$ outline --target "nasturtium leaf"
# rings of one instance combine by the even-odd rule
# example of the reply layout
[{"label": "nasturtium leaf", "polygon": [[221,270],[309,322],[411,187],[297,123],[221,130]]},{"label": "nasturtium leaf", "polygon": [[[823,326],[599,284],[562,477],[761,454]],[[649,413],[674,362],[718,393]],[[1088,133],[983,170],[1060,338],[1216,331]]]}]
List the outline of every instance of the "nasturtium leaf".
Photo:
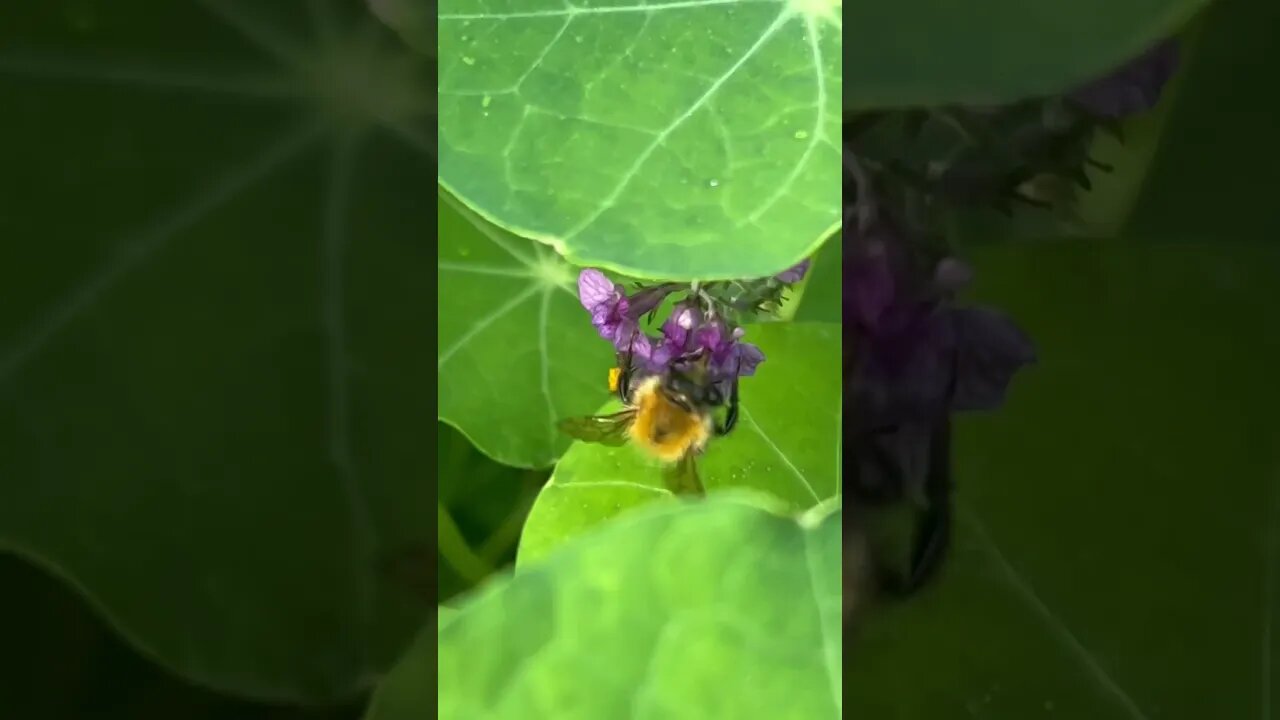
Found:
[{"label": "nasturtium leaf", "polygon": [[[709,493],[731,488],[747,488],[768,493],[795,510],[809,508],[840,493],[841,334],[839,325],[822,323],[771,323],[749,326],[745,339],[759,345],[767,359],[752,377],[741,379],[741,415],[736,429],[726,437],[713,440],[698,463],[699,473]],[[523,566],[539,559],[566,540],[633,507],[655,501],[673,500],[663,481],[660,467],[628,445],[616,448],[577,441],[562,458],[532,509],[521,539],[518,562]],[[604,411],[616,409],[611,403]]]},{"label": "nasturtium leaf", "polygon": [[[424,445],[435,382],[429,371],[429,243],[432,219],[409,189],[432,182],[431,161],[400,137],[399,124],[416,118],[383,113],[415,106],[422,82],[367,83],[367,70],[410,68],[416,59],[357,2],[325,5],[335,12],[311,15],[305,3],[161,3],[127,0],[107,3],[6,3],[0,11],[0,104],[4,109],[0,199],[0,549],[30,560],[80,593],[101,617],[143,654],[187,680],[225,692],[275,700],[323,702],[359,691],[396,656],[430,608],[381,574],[382,555],[409,543],[430,546],[432,454]],[[314,83],[323,70],[355,73],[365,93],[341,94],[341,72]]]},{"label": "nasturtium leaf", "polygon": [[856,2],[851,5],[851,26],[845,33],[843,65],[848,83],[844,91],[844,109],[852,110],[957,104],[989,105],[1064,92],[1102,76],[1180,29],[1209,0],[1074,0],[1070,2],[1040,3],[1017,0],[991,0],[979,3],[958,3],[947,0],[904,0],[893,2]]},{"label": "nasturtium leaf", "polygon": [[599,338],[577,296],[577,271],[545,246],[509,234],[485,222],[439,190],[438,325],[439,418],[461,430],[482,451],[501,463],[524,467],[549,467],[570,444],[555,428],[561,417],[591,412],[608,392],[607,373],[615,355],[609,344]]},{"label": "nasturtium leaf", "polygon": [[803,293],[792,319],[802,322],[825,322],[842,323],[843,270],[842,265],[842,235],[838,232],[827,240],[813,258],[812,265],[804,282]]},{"label": "nasturtium leaf", "polygon": [[443,0],[439,16],[440,181],[479,214],[516,233],[548,243],[572,261],[651,279],[719,279],[768,276],[801,260],[837,227],[840,219],[841,11],[839,0],[696,0],[668,3],[538,0]]},{"label": "nasturtium leaf", "polygon": [[[1253,84],[1239,84],[1242,79],[1273,77],[1280,71],[1280,57],[1275,50],[1280,40],[1280,4],[1267,0],[1236,0],[1217,3],[1206,12],[1195,34],[1192,49],[1151,165],[1125,234],[1144,241],[1183,242],[1227,235],[1236,239],[1269,242],[1280,240],[1280,214],[1274,211],[1275,158],[1280,157],[1280,139],[1274,129],[1280,122],[1280,97]],[[1207,144],[1203,139],[1211,134],[1216,140]]]},{"label": "nasturtium leaf", "polygon": [[[553,718],[557,720],[751,718],[821,720],[840,718],[842,663],[840,604],[841,511],[809,528],[727,494],[701,501],[648,508],[566,545],[544,563],[495,583],[473,597],[439,633],[436,648],[423,635],[377,692],[367,720],[416,720],[435,710],[442,720]],[[439,695],[422,691],[438,680]],[[439,675],[429,674],[438,650]]]},{"label": "nasturtium leaf", "polygon": [[939,584],[911,602],[871,610],[851,651],[858,659],[843,679],[852,717],[891,717],[909,720],[970,716],[1002,720],[1066,718],[1193,720],[1274,716],[1277,594],[1280,461],[1275,408],[1280,404],[1280,386],[1271,380],[1280,362],[1280,326],[1273,321],[1274,289],[1280,281],[1280,249],[1214,239],[1171,247],[1083,241],[985,249],[974,258],[983,297],[1011,310],[1037,342],[1039,363],[1020,377],[1006,407],[989,416],[958,421],[954,461],[959,509],[957,545]]},{"label": "nasturtium leaf", "polygon": [[420,52],[433,56],[437,53],[437,12],[436,3],[425,0],[367,0],[369,7],[377,17],[400,34],[405,41]]}]

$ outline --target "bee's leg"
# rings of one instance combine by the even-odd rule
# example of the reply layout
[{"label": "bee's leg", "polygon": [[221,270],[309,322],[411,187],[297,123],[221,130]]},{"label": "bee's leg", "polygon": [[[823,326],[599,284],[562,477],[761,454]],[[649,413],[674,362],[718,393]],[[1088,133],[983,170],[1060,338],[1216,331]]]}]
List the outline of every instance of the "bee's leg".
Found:
[{"label": "bee's leg", "polygon": [[630,388],[632,372],[633,350],[636,331],[633,331],[628,346],[628,350],[624,355],[620,355],[618,359],[619,365],[619,375],[617,387],[617,397],[625,404],[630,404],[631,400]]},{"label": "bee's leg", "polygon": [[927,505],[917,516],[912,540],[910,564],[907,573],[903,575],[881,570],[881,585],[884,590],[896,596],[903,597],[914,593],[924,586],[939,570],[949,548],[953,521],[950,445],[950,422],[945,420],[934,426],[930,434],[928,454],[928,466],[924,488]]},{"label": "bee's leg", "polygon": [[722,436],[726,435],[732,431],[736,425],[739,411],[739,386],[737,376],[732,381],[728,403],[728,408],[725,419],[723,424],[717,424],[715,431],[718,436]]},{"label": "bee's leg", "polygon": [[861,504],[872,506],[884,506],[901,500],[906,492],[902,465],[885,442],[901,430],[898,425],[872,429],[856,435],[853,440],[851,457],[855,460],[849,469],[852,479],[851,486],[853,494]]},{"label": "bee's leg", "polygon": [[631,400],[630,390],[631,372],[628,361],[627,366],[620,368],[617,387],[617,395],[620,401],[629,405]]}]

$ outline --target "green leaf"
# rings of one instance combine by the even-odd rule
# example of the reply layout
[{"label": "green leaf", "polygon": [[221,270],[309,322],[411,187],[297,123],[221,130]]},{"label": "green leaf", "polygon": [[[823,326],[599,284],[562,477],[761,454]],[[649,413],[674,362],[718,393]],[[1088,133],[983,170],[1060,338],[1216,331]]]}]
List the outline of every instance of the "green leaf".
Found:
[{"label": "green leaf", "polygon": [[1274,321],[1274,289],[1280,280],[1280,250],[1213,239],[1196,245],[1152,247],[1081,241],[985,250],[975,260],[984,297],[1013,312],[1038,344],[1040,363],[1020,376],[1005,408],[986,417],[964,418],[958,422],[955,461],[960,528],[942,583],[912,602],[871,612],[851,651],[858,660],[844,679],[852,717],[939,718],[966,714],[996,720],[1037,717],[1186,719],[1272,717],[1277,680],[1272,663],[1276,637],[1280,463],[1275,415],[1280,389],[1271,381],[1280,362],[1280,327]]},{"label": "green leaf", "polygon": [[430,160],[404,141],[425,80],[416,61],[355,2],[312,16],[304,4],[126,2],[6,5],[0,12],[0,102],[6,109],[0,149],[7,170],[0,177],[0,289],[0,549],[28,559],[73,588],[123,637],[148,658],[198,685],[274,701],[327,701],[355,694],[393,659],[431,608],[381,575],[381,559],[406,544],[431,545],[432,458],[422,439],[436,387],[425,363],[432,347],[424,314],[435,305],[427,275],[431,219],[406,187],[426,187],[432,176]]},{"label": "green leaf", "polygon": [[436,17],[436,3],[423,0],[367,0],[369,7],[376,16],[393,29],[411,46],[421,52],[434,57],[437,50],[437,41],[438,25]]},{"label": "green leaf", "polygon": [[[763,491],[783,501],[790,510],[806,509],[838,494],[840,489],[841,335],[839,325],[814,323],[773,323],[749,326],[745,340],[758,344],[767,357],[754,376],[742,379],[740,419],[733,433],[712,442],[698,463],[699,473],[708,492],[731,488],[746,488]],[[520,543],[518,562],[522,567],[541,558],[564,541],[635,506],[673,499],[664,484],[659,467],[628,445],[618,448],[576,442],[562,459],[532,509]]]},{"label": "green leaf", "polygon": [[842,662],[840,630],[840,511],[811,529],[731,497],[648,509],[566,546],[541,565],[497,583],[475,597],[438,633],[439,696],[422,691],[431,686],[434,652],[425,635],[378,689],[368,720],[409,720],[437,710],[442,720],[479,718],[554,718],[561,720],[616,718],[756,718],[810,720],[840,717]]},{"label": "green leaf", "polygon": [[850,26],[845,35],[843,67],[850,82],[844,93],[844,110],[959,104],[991,105],[1064,92],[1101,76],[1179,30],[1209,0],[1076,0],[1049,4],[1006,0],[973,4],[938,0],[906,0],[898,2],[854,2]]},{"label": "green leaf", "polygon": [[842,320],[843,294],[842,235],[838,232],[826,241],[813,259],[810,271],[805,279],[801,297],[794,319],[801,322],[821,322],[840,323]]},{"label": "green leaf", "polygon": [[[1243,79],[1273,77],[1280,69],[1280,59],[1273,49],[1280,40],[1280,6],[1269,0],[1241,0],[1216,3],[1205,15],[1194,40],[1194,52],[1185,67],[1142,190],[1124,234],[1144,241],[1181,242],[1228,236],[1242,240],[1273,242],[1280,237],[1280,216],[1273,209],[1274,158],[1280,157],[1280,137],[1273,131],[1280,123],[1280,103],[1274,94]],[[1216,135],[1215,143],[1203,142],[1207,133]]]},{"label": "green leaf", "polygon": [[832,0],[696,0],[655,4],[577,3],[541,0],[512,5],[481,0],[445,0],[439,14],[440,181],[480,215],[516,233],[548,243],[573,262],[641,277],[682,280],[763,277],[782,271],[811,252],[840,224],[840,3]]},{"label": "green leaf", "polygon": [[461,207],[441,190],[439,199],[438,288],[440,303],[438,322],[439,419],[457,427],[485,454],[504,464],[530,468],[551,466],[570,443],[554,427],[561,417],[591,412],[607,392],[607,372],[613,360],[613,349],[597,335],[576,294],[577,271],[543,246],[501,231]]}]

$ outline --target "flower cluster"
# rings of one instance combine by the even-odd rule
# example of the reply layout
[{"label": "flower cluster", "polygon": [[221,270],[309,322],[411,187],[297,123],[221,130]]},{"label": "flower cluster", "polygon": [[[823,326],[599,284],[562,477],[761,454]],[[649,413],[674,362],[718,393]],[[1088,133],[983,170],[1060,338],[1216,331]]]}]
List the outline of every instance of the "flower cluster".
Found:
[{"label": "flower cluster", "polygon": [[[979,202],[1001,210],[1010,198],[1021,198],[1025,182],[1047,173],[1070,177],[1087,190],[1082,168],[1094,128],[1152,107],[1177,63],[1176,44],[1166,41],[1116,72],[1065,95],[1001,108],[948,109],[945,119],[984,122],[985,136],[1000,141],[995,147],[961,138],[960,145],[928,157],[901,144],[927,123],[925,111],[846,120],[844,269],[845,395],[845,453],[851,462],[852,491],[863,507],[910,498],[925,509],[926,519],[918,526],[909,579],[901,581],[909,590],[937,564],[950,524],[950,416],[956,412],[998,409],[1014,376],[1037,359],[1033,344],[1011,319],[996,308],[961,305],[956,296],[974,277],[970,269],[950,253],[941,229],[950,207]],[[929,139],[945,146],[948,136],[941,131]],[[888,130],[868,136],[868,128],[888,125]]]},{"label": "flower cluster", "polygon": [[[786,287],[800,281],[808,270],[810,261],[806,260],[773,277],[755,280],[703,283],[666,283],[637,288],[632,294],[598,270],[589,268],[580,272],[578,283],[580,300],[601,337],[609,341],[619,353],[629,356],[634,368],[648,374],[658,374],[692,359],[707,358],[712,383],[752,375],[765,357],[758,347],[743,340],[745,333],[740,321],[777,306]],[[668,297],[683,292],[656,336],[650,336],[641,326],[642,318],[653,314]]]}]

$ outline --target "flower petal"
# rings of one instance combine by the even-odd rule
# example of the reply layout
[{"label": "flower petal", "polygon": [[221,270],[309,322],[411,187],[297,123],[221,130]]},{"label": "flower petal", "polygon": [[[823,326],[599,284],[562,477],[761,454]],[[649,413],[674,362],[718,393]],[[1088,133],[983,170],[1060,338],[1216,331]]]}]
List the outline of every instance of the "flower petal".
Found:
[{"label": "flower petal", "polygon": [[681,286],[676,283],[665,283],[640,290],[629,298],[629,306],[628,315],[633,319],[638,319],[653,310],[671,293]]},{"label": "flower petal", "polygon": [[611,301],[616,302],[617,298],[621,297],[621,290],[600,271],[592,268],[588,268],[581,271],[578,279],[579,297],[581,304],[588,310],[592,310],[597,306]]},{"label": "flower petal", "polygon": [[737,365],[737,374],[741,377],[750,376],[754,374],[756,369],[766,358],[764,354],[755,344],[741,342],[736,345]]},{"label": "flower petal", "polygon": [[798,282],[803,279],[812,262],[807,258],[792,267],[775,276],[778,281],[787,284],[792,284]]},{"label": "flower petal", "polygon": [[951,404],[953,410],[962,411],[995,409],[1003,404],[1007,389],[1017,371],[1035,362],[1036,358],[1035,348],[1028,337],[1005,315],[993,309],[980,307],[955,310],[953,314],[956,334],[956,356],[955,381]]}]

